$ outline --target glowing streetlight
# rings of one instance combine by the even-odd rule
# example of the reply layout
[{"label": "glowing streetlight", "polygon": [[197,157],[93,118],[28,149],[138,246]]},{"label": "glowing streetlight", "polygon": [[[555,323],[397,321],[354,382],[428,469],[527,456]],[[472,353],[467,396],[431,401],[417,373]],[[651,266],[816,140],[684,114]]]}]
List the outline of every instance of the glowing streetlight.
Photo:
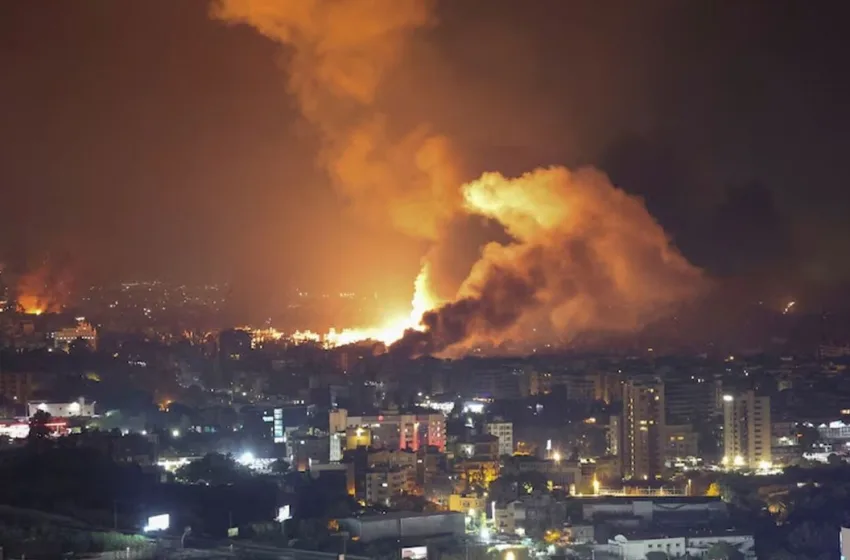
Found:
[{"label": "glowing streetlight", "polygon": [[241,455],[238,460],[239,463],[243,465],[248,465],[254,462],[255,458],[253,454],[249,451],[244,451]]},{"label": "glowing streetlight", "polygon": [[553,451],[552,457],[556,463],[559,463],[561,460],[561,456],[560,452],[556,451],[554,453]]},{"label": "glowing streetlight", "polygon": [[504,560],[516,560],[516,556],[514,552],[511,550],[509,550],[505,553]]},{"label": "glowing streetlight", "polygon": [[171,434],[173,438],[177,438],[180,437],[180,433],[179,429],[173,429],[171,433]]}]

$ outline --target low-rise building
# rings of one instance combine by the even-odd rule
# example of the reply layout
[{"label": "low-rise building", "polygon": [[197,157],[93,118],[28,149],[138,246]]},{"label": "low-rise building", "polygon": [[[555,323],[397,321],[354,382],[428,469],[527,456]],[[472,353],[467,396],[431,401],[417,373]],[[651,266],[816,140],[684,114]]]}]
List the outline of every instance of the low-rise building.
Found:
[{"label": "low-rise building", "polygon": [[90,417],[95,415],[95,403],[91,402],[87,403],[83,397],[75,401],[67,402],[58,402],[32,401],[28,403],[27,408],[28,417],[33,416],[36,412],[41,411],[45,412],[56,418],[81,417]]},{"label": "low-rise building", "polygon": [[718,497],[690,496],[647,497],[628,496],[624,497],[603,497],[581,500],[583,518],[585,522],[604,522],[614,527],[632,527],[636,521],[639,527],[689,528],[714,526],[728,521],[728,510],[726,504]]},{"label": "low-rise building", "polygon": [[465,515],[457,512],[422,513],[401,512],[394,512],[381,515],[372,515],[348,518],[338,520],[341,528],[362,542],[369,542],[386,539],[406,539],[411,538],[422,539],[432,537],[462,537],[465,532]]},{"label": "low-rise building", "polygon": [[608,541],[607,546],[598,547],[607,549],[607,552],[623,560],[645,560],[648,554],[654,552],[662,552],[670,558],[684,557],[687,553],[690,557],[702,558],[706,557],[711,547],[720,543],[726,543],[743,554],[744,558],[755,559],[754,542],[754,536],[723,532],[699,535],[661,536],[636,534],[631,536],[618,535]]},{"label": "low-rise building", "polygon": [[466,513],[473,512],[477,512],[479,513],[487,511],[487,502],[485,498],[472,494],[453,494],[449,496],[448,509],[451,511]]},{"label": "low-rise building", "polygon": [[330,459],[330,438],[327,436],[319,436],[311,434],[301,434],[294,432],[287,439],[287,448],[289,452],[289,460],[291,465],[297,470],[302,472],[309,470],[313,463],[328,463]]},{"label": "low-rise building", "polygon": [[514,451],[513,438],[513,424],[510,422],[495,422],[486,424],[486,429],[489,434],[498,438],[498,452],[500,456],[507,455],[512,455]]},{"label": "low-rise building", "polygon": [[483,434],[459,440],[455,443],[455,455],[460,458],[465,459],[470,459],[494,461],[498,460],[500,453],[500,441],[499,437],[489,434]]},{"label": "low-rise building", "polygon": [[512,535],[516,533],[517,525],[517,507],[518,501],[511,501],[511,502],[500,504],[497,502],[495,509],[494,526],[499,533],[508,534]]},{"label": "low-rise building", "polygon": [[60,329],[49,334],[55,348],[68,351],[72,344],[80,340],[87,344],[92,350],[96,350],[97,342],[97,331],[93,326],[82,318],[78,318],[76,326]]},{"label": "low-rise building", "polygon": [[373,470],[366,473],[365,478],[365,502],[373,504],[389,505],[391,498],[398,495],[409,492],[413,489],[415,482],[415,470],[408,468],[386,468],[388,469]]}]

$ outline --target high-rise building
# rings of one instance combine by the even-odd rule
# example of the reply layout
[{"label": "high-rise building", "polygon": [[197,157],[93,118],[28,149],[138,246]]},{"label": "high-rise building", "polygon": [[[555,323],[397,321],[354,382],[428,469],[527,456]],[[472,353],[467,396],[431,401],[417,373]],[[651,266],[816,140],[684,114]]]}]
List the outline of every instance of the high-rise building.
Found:
[{"label": "high-rise building", "polygon": [[623,386],[622,436],[619,448],[623,473],[625,478],[644,480],[654,479],[661,476],[665,460],[665,418],[664,385],[658,377],[642,377],[629,380]]},{"label": "high-rise building", "polygon": [[671,424],[690,424],[710,422],[712,418],[720,414],[721,410],[718,405],[718,396],[722,396],[720,380],[716,380],[705,374],[690,376],[665,378],[665,395],[666,423]]},{"label": "high-rise building", "polygon": [[488,433],[498,438],[499,456],[508,455],[512,455],[514,451],[513,442],[513,424],[510,422],[494,422],[486,424],[486,429]]},{"label": "high-rise building", "polygon": [[766,468],[772,463],[771,448],[771,433],[770,400],[768,396],[757,396],[752,390],[737,394],[724,394],[723,399],[724,422],[723,427],[723,464],[732,468]]}]

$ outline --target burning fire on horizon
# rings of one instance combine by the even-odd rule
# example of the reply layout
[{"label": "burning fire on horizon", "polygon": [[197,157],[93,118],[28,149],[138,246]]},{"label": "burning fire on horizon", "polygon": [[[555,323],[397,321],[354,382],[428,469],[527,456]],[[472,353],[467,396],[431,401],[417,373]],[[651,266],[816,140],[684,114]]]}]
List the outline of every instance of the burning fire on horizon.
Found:
[{"label": "burning fire on horizon", "polygon": [[[416,32],[435,23],[430,0],[217,0],[210,16],[234,24],[247,24],[291,52],[287,65],[290,89],[305,119],[319,132],[323,144],[319,159],[336,189],[359,217],[427,243],[430,247],[415,283],[412,310],[372,328],[336,330],[325,334],[299,333],[333,347],[371,338],[392,345],[391,349],[411,355],[463,352],[478,346],[530,340],[539,332],[555,332],[562,341],[590,332],[628,332],[639,328],[701,292],[705,282],[701,271],[686,261],[646,209],[642,201],[614,187],[603,173],[594,169],[540,168],[515,179],[493,172],[465,184],[449,138],[433,133],[426,122],[399,134],[393,108],[382,103],[381,87],[390,74],[404,65],[404,53]],[[447,275],[434,255],[451,250],[455,241],[446,234],[449,221],[467,217],[481,218],[501,227],[509,241],[486,243],[464,281],[448,290],[443,279]]]},{"label": "burning fire on horizon", "polygon": [[55,270],[49,262],[45,261],[37,268],[20,276],[15,286],[15,294],[18,312],[34,315],[59,312],[63,309],[68,296],[69,278],[65,270]]}]

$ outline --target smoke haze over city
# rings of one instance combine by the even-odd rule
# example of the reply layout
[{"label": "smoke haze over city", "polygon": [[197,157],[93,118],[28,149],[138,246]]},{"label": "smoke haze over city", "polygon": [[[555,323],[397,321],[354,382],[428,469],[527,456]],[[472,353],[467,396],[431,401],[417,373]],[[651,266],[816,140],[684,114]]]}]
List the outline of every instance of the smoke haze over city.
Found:
[{"label": "smoke haze over city", "polygon": [[[833,47],[839,33],[814,10],[796,4],[766,13],[759,4],[721,3],[708,18],[701,6],[661,0],[639,6],[626,2],[490,2],[486,10],[472,1],[298,2],[204,1],[136,3],[129,11],[108,2],[69,3],[47,10],[35,3],[12,3],[1,8],[4,43],[0,63],[9,84],[0,94],[5,135],[0,175],[11,211],[3,221],[0,248],[9,268],[34,275],[43,262],[73,262],[75,284],[157,278],[229,282],[233,299],[255,316],[281,303],[281,294],[295,291],[376,293],[389,308],[406,315],[417,274],[428,263],[427,294],[433,304],[483,294],[497,262],[518,251],[537,264],[558,260],[535,240],[530,246],[502,214],[471,207],[462,187],[493,171],[508,179],[533,174],[592,178],[596,195],[615,196],[635,209],[647,238],[629,233],[627,219],[615,237],[630,240],[626,269],[640,261],[653,263],[643,281],[654,293],[614,290],[612,320],[583,321],[605,327],[643,324],[659,309],[701,290],[705,278],[733,281],[775,304],[792,297],[825,294],[845,282],[846,198],[834,141],[849,119],[841,99],[847,85]],[[546,296],[533,289],[534,305],[554,306],[544,324],[582,323],[587,307],[551,288],[552,276],[541,272]],[[575,263],[588,251],[571,244],[565,251]],[[604,223],[611,209],[594,214]],[[680,290],[658,289],[668,281]]]}]

